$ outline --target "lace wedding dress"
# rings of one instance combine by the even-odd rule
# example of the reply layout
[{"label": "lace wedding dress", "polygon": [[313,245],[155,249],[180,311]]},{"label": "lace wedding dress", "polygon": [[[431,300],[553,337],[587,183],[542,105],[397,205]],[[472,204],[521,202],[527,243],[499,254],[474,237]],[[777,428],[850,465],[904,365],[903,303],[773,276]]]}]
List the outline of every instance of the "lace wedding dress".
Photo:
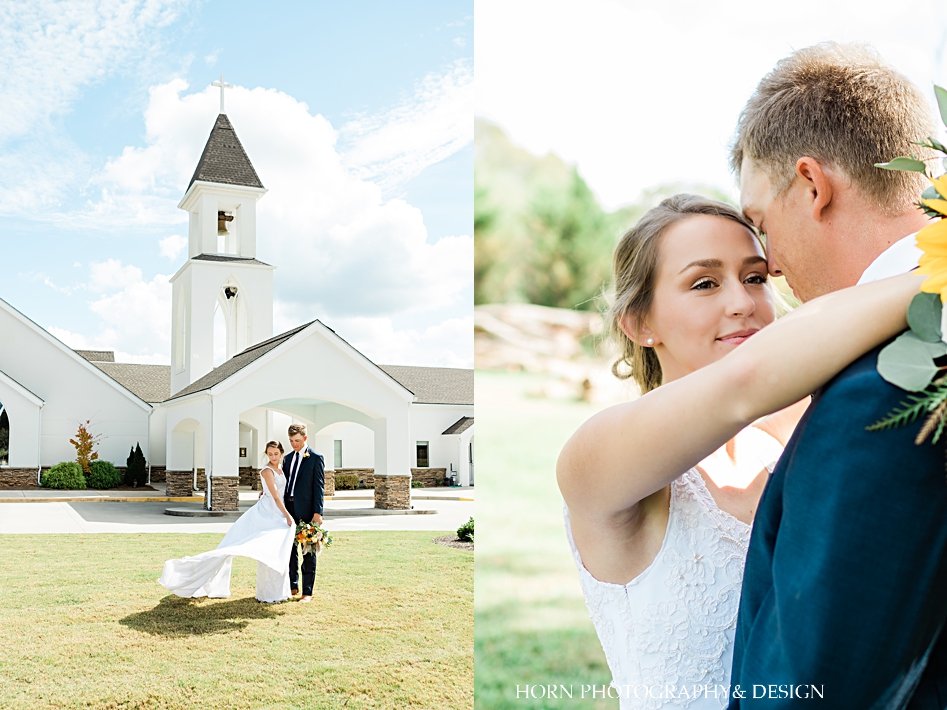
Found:
[{"label": "lace wedding dress", "polygon": [[[613,677],[611,697],[619,697],[622,710],[682,707],[694,710],[727,708],[733,647],[742,580],[751,527],[719,508],[696,467],[672,482],[668,524],[663,543],[651,566],[625,585],[602,582],[592,576],[583,564],[572,535],[568,507],[563,508],[568,541],[578,570],[586,603]],[[782,449],[776,440],[756,429],[765,467],[771,472]]]},{"label": "lace wedding dress", "polygon": [[[290,598],[288,568],[296,526],[289,526],[264,481],[263,495],[256,504],[238,518],[216,549],[191,557],[166,561],[159,582],[176,595],[183,597],[229,597],[232,558],[239,555],[257,560],[257,580],[256,599],[265,602],[278,602]],[[277,493],[282,497],[287,482],[281,471],[274,471]]]}]

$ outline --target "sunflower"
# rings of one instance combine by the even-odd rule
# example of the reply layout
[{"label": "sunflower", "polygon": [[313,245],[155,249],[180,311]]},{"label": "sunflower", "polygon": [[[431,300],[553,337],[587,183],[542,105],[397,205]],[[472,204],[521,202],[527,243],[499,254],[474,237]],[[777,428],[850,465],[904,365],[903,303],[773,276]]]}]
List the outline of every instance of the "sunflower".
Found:
[{"label": "sunflower", "polygon": [[[918,272],[929,276],[920,287],[922,292],[939,294],[942,302],[947,302],[947,221],[941,218],[936,220],[917,233],[917,245],[924,253],[920,259]],[[921,199],[922,204],[941,215],[947,216],[947,199]],[[947,174],[931,180],[940,196],[947,198]]]}]

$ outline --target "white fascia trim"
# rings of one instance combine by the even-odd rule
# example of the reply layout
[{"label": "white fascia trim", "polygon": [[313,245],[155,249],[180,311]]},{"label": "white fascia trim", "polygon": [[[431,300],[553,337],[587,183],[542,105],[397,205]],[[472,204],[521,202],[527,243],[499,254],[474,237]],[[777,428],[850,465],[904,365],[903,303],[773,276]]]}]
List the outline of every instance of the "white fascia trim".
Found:
[{"label": "white fascia trim", "polygon": [[0,381],[6,384],[38,407],[43,407],[45,403],[44,400],[4,373],[5,372],[0,371]]},{"label": "white fascia trim", "polygon": [[205,190],[210,191],[227,196],[245,196],[249,193],[256,194],[258,199],[269,191],[265,188],[260,188],[205,181],[196,181],[191,184],[179,203],[178,202],[177,208],[188,211],[192,203],[196,200],[199,193]]},{"label": "white fascia trim", "polygon": [[99,369],[40,326],[19,311],[0,297],[0,306],[31,328],[37,333],[76,360],[117,391],[126,396],[141,407],[145,411],[151,411],[153,407]]},{"label": "white fascia trim", "polygon": [[343,348],[351,358],[353,352],[372,367],[367,367],[363,364],[364,369],[372,374],[380,382],[396,393],[409,404],[413,403],[416,398],[414,394],[387,374],[371,361],[325,325],[316,320],[306,328],[292,336],[275,348],[221,382],[209,389],[209,392],[215,395],[220,393],[266,365],[273,359],[280,356],[282,351],[288,348],[290,343],[309,334],[315,330],[320,330],[330,341],[347,346]]}]

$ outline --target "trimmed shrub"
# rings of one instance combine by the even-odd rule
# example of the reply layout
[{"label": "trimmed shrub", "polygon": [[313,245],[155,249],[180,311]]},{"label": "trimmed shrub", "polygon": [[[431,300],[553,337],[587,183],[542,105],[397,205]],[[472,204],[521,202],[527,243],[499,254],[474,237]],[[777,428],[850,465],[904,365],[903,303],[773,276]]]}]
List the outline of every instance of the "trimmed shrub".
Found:
[{"label": "trimmed shrub", "polygon": [[81,468],[78,463],[71,461],[57,464],[47,471],[43,471],[41,475],[41,487],[59,489],[86,489],[86,481],[83,475]]},{"label": "trimmed shrub", "polygon": [[423,482],[416,480],[412,480],[411,485],[412,488],[423,488],[424,486]]},{"label": "trimmed shrub", "polygon": [[90,472],[86,479],[88,487],[96,489],[107,489],[119,486],[122,482],[122,478],[121,474],[111,462],[100,460],[95,460],[90,463]]},{"label": "trimmed shrub", "polygon": [[335,479],[335,488],[338,490],[353,490],[357,488],[359,484],[359,477],[355,474],[336,474]]},{"label": "trimmed shrub", "polygon": [[474,519],[471,517],[467,523],[465,523],[457,529],[457,535],[460,540],[464,542],[474,542]]},{"label": "trimmed shrub", "polygon": [[131,450],[126,463],[125,484],[134,487],[142,486],[146,485],[147,477],[147,467],[145,458],[139,444],[135,448]]}]

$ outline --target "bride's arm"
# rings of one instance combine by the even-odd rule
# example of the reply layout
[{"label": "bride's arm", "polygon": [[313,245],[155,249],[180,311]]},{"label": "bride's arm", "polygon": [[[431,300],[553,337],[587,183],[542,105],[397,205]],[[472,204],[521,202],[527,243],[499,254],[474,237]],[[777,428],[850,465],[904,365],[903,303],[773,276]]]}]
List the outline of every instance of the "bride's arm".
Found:
[{"label": "bride's arm", "polygon": [[828,294],[809,302],[758,333],[717,362],[645,394],[635,401],[606,409],[586,421],[564,446],[557,464],[557,482],[570,510],[586,510],[605,517],[623,513],[647,496],[666,486],[756,419],[784,407],[815,391],[851,362],[906,328],[906,309],[925,277],[912,273]]},{"label": "bride's arm", "polygon": [[289,521],[287,525],[292,525],[294,521],[292,517],[288,512],[275,484],[275,479],[273,471],[268,468],[261,469],[261,476],[270,492],[271,496],[284,516]]}]

